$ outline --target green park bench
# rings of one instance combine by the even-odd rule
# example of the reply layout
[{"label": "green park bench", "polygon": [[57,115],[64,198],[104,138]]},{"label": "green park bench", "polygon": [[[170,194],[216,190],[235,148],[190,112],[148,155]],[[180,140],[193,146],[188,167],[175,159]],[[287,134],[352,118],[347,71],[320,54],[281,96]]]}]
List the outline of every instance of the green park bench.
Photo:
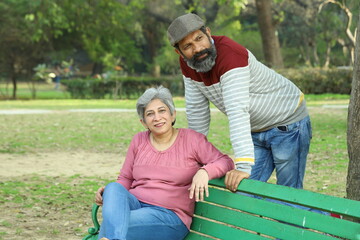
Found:
[{"label": "green park bench", "polygon": [[[217,239],[232,240],[243,239],[247,240],[256,239],[278,239],[305,240],[345,239],[360,240],[360,201],[356,201],[288,187],[246,179],[239,185],[238,190],[248,194],[235,194],[225,189],[223,178],[211,180],[209,184],[209,195],[204,202],[197,202],[190,232],[184,240],[200,240]],[[92,209],[92,218],[94,226],[88,230],[89,234],[82,240],[96,240],[100,226],[97,217],[98,207],[95,203]],[[274,199],[309,207],[342,216],[341,218],[325,215],[275,202],[269,199]],[[253,195],[261,196],[255,199]]]}]

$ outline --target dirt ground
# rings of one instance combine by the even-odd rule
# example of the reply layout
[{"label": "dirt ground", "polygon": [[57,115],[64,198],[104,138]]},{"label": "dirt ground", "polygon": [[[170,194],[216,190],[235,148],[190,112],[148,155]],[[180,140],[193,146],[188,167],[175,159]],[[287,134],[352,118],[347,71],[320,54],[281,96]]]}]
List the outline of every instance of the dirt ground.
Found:
[{"label": "dirt ground", "polygon": [[[41,175],[53,177],[56,179],[61,179],[78,174],[83,177],[96,176],[112,176],[116,177],[121,166],[121,162],[124,158],[116,154],[111,153],[67,152],[58,152],[54,153],[23,154],[0,154],[0,182],[13,181],[25,181],[34,173]],[[10,201],[1,202],[0,229],[0,240],[34,239],[53,239],[72,240],[81,239],[88,228],[93,226],[90,216],[91,203],[87,206],[79,207],[77,211],[69,214],[66,209],[59,209],[55,206],[43,207],[21,208]]]},{"label": "dirt ground", "polygon": [[[0,173],[0,179],[8,177],[15,177],[35,173],[50,176],[72,176],[76,174],[79,174],[83,176],[106,175],[113,175],[117,173],[121,166],[120,165],[123,158],[117,154],[111,153],[100,153],[78,152],[58,152],[54,153],[49,153],[27,154],[22,155],[20,154],[0,154],[0,160],[1,164]],[[118,168],[113,166],[118,166]]]}]

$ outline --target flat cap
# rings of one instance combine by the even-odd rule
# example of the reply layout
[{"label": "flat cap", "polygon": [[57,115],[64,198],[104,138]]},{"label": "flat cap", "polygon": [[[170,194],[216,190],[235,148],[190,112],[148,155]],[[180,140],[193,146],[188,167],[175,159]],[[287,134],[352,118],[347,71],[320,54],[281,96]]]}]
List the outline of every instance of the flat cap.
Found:
[{"label": "flat cap", "polygon": [[172,22],[168,28],[167,33],[167,35],[171,45],[174,46],[185,37],[189,34],[197,30],[198,30],[205,25],[204,21],[197,15],[192,13],[189,13],[178,17]]}]

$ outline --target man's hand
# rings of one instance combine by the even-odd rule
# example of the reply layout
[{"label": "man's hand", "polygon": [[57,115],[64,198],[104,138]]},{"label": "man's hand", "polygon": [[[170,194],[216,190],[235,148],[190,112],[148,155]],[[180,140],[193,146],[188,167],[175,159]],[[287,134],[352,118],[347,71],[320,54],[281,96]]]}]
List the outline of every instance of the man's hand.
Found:
[{"label": "man's hand", "polygon": [[226,173],[225,180],[225,182],[226,188],[233,192],[235,192],[238,186],[243,179],[251,177],[250,176],[248,173],[234,169]]}]

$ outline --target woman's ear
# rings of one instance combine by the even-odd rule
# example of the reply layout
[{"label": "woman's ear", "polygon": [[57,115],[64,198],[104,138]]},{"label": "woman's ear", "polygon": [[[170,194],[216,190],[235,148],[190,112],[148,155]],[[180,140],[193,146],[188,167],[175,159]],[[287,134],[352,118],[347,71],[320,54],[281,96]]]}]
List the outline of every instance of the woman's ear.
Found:
[{"label": "woman's ear", "polygon": [[141,124],[147,129],[148,129],[148,127],[146,123],[141,119],[140,120]]},{"label": "woman's ear", "polygon": [[176,110],[174,110],[172,116],[171,115],[172,121],[173,124],[176,120]]}]

